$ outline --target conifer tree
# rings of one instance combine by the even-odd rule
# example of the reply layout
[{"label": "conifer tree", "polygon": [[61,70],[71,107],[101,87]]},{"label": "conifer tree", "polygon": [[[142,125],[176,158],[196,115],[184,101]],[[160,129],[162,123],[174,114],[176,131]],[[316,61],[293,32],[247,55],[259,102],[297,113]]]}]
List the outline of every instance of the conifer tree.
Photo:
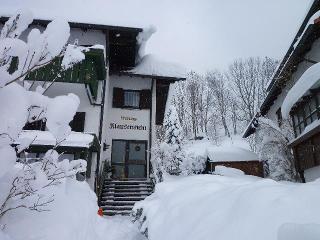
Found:
[{"label": "conifer tree", "polygon": [[165,132],[164,141],[161,145],[161,149],[165,157],[163,165],[164,165],[167,172],[171,174],[178,175],[181,171],[180,167],[184,156],[181,145],[183,141],[183,134],[175,106],[171,105],[166,113],[164,121],[164,130]]}]

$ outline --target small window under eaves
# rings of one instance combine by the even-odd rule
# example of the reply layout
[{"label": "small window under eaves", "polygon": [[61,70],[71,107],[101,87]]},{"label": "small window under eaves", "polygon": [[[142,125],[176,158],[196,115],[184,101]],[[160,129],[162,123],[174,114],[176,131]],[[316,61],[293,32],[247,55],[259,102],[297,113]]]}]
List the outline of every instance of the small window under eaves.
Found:
[{"label": "small window under eaves", "polygon": [[132,69],[135,65],[135,60],[137,49],[137,45],[136,41],[137,33],[136,31],[127,31],[113,30],[109,32],[109,60],[110,72],[113,73],[120,72],[120,71]]}]

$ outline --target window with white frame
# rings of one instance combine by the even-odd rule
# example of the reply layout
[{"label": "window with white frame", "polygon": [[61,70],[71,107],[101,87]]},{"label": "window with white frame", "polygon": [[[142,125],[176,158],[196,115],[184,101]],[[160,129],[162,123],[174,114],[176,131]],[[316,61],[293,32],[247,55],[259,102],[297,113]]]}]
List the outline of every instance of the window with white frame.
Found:
[{"label": "window with white frame", "polygon": [[128,90],[124,90],[124,106],[126,107],[139,108],[140,100],[140,92],[138,91]]}]

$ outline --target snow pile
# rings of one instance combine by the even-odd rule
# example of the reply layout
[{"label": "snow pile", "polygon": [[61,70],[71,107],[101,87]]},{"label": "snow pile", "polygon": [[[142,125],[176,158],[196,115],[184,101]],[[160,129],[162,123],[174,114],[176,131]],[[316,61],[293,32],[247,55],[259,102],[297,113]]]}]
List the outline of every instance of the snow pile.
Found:
[{"label": "snow pile", "polygon": [[[179,177],[157,184],[154,193],[143,201],[136,203],[134,207],[135,217],[141,223],[140,230],[148,235],[149,240],[175,240],[180,239],[189,240],[209,240],[213,239],[226,240],[278,240],[278,231],[282,232],[283,225],[288,223],[305,224],[320,224],[320,216],[318,212],[320,197],[320,181],[303,184],[295,184],[287,182],[278,182],[268,179],[246,176],[234,178],[215,175],[197,175],[199,176]],[[309,239],[319,239],[318,231],[313,228],[309,231],[303,231],[300,239],[307,239],[309,233],[318,237]],[[283,237],[279,239],[292,239]]]},{"label": "snow pile", "polygon": [[68,45],[64,54],[64,57],[61,64],[64,70],[67,69],[71,68],[74,64],[78,63],[85,59],[85,54],[82,52],[87,49],[83,47],[81,47],[81,48],[75,45],[68,44]]},{"label": "snow pile", "polygon": [[[18,138],[15,143],[16,144],[20,144],[27,139],[31,140],[32,141],[32,145],[46,145],[53,146],[57,144],[56,139],[52,133],[48,131],[26,130],[25,130],[20,133]],[[81,147],[88,148],[92,145],[93,139],[93,135],[84,133],[76,132],[72,132],[58,145],[60,146]]]},{"label": "snow pile", "polygon": [[32,240],[36,239],[51,240],[61,239],[76,240],[93,240],[104,239],[97,236],[98,230],[96,225],[101,224],[101,220],[97,213],[98,209],[96,196],[89,186],[86,182],[79,182],[74,179],[64,179],[61,184],[44,189],[42,194],[47,195],[54,195],[55,199],[46,209],[50,211],[38,212],[30,212],[29,210],[22,208],[15,211],[9,212],[1,219],[0,225],[5,224],[4,230],[0,234],[6,234],[15,240]]},{"label": "snow pile", "polygon": [[319,240],[320,238],[320,225],[318,224],[298,224],[288,223],[281,226],[278,233],[278,240]]},{"label": "snow pile", "polygon": [[147,28],[143,29],[143,31],[139,33],[137,37],[137,41],[139,46],[139,51],[138,51],[136,63],[140,63],[142,59],[145,54],[146,46],[147,42],[151,37],[157,30],[155,26],[152,25]]},{"label": "snow pile", "polygon": [[140,75],[155,76],[167,77],[180,78],[186,78],[186,73],[187,73],[186,69],[179,65],[179,64],[161,61],[159,58],[154,55],[150,54],[148,54],[144,56],[143,57],[137,66],[133,69],[129,71],[131,73]]},{"label": "snow pile", "polygon": [[294,105],[302,97],[307,93],[309,89],[311,89],[314,85],[318,83],[320,76],[320,63],[317,63],[307,69],[299,79],[289,91],[286,96],[281,107],[281,111],[282,115],[284,118],[288,118],[291,109]]},{"label": "snow pile", "polygon": [[[76,239],[86,238],[83,229],[77,231],[81,234],[75,233],[83,222],[79,217],[73,217],[74,225],[70,217],[68,219],[65,214],[70,215],[74,212],[78,211],[90,220],[89,216],[81,209],[87,206],[90,210],[89,197],[81,196],[86,193],[90,194],[89,186],[81,194],[81,189],[75,187],[76,192],[73,197],[72,191],[64,185],[77,185],[75,178],[77,173],[86,171],[86,161],[80,159],[71,161],[67,159],[59,160],[59,154],[54,150],[48,150],[40,161],[30,163],[25,161],[16,163],[17,155],[27,148],[33,139],[28,138],[20,139],[17,148],[12,148],[26,123],[46,119],[48,128],[56,145],[68,137],[71,131],[69,124],[77,110],[80,102],[79,98],[73,94],[51,98],[42,95],[43,89],[38,89],[34,92],[28,90],[30,86],[23,81],[26,74],[49,63],[52,59],[61,54],[68,39],[70,30],[67,22],[62,20],[52,21],[42,33],[37,29],[32,29],[27,38],[27,42],[17,39],[32,20],[31,14],[27,11],[22,11],[10,19],[1,30],[0,41],[0,129],[0,236],[10,235],[14,239],[57,239],[70,239],[74,234]],[[14,59],[17,59],[17,70],[10,71]],[[48,221],[42,214],[48,210],[53,210],[47,215]],[[63,209],[64,202],[70,207],[70,211]],[[71,201],[65,200],[70,195]],[[76,201],[82,207],[77,207]],[[53,201],[58,205],[52,206]],[[61,216],[65,221],[60,222]],[[96,209],[95,198],[93,202]]]},{"label": "snow pile", "polygon": [[246,174],[242,171],[238,169],[234,168],[227,167],[223,166],[216,166],[215,169],[214,174],[220,175],[223,176],[229,176],[231,177],[242,176]]}]

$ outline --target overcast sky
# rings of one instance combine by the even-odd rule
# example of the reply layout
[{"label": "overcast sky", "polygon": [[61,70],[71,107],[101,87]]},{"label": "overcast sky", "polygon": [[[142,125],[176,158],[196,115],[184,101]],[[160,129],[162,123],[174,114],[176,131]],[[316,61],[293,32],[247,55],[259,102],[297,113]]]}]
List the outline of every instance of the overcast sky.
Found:
[{"label": "overcast sky", "polygon": [[51,18],[63,16],[72,21],[77,21],[99,23],[109,25],[121,25],[139,27],[145,27],[151,24],[157,26],[157,31],[150,40],[147,46],[147,52],[156,54],[166,60],[180,63],[190,69],[202,72],[216,68],[221,69],[226,68],[233,59],[252,56],[268,56],[280,59],[287,50],[311,3],[311,0],[0,0],[0,14],[4,15],[11,14],[18,8],[30,8],[34,13],[36,18]]}]

